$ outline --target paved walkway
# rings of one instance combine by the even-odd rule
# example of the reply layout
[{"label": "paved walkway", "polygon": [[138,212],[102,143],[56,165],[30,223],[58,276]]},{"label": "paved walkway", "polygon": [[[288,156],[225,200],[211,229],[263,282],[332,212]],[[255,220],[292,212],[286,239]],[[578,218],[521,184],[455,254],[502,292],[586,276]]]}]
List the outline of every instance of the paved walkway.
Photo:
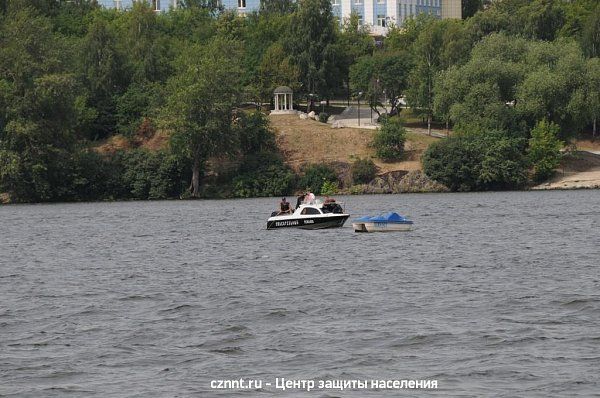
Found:
[{"label": "paved walkway", "polygon": [[[360,111],[360,121],[359,118],[358,106],[352,105],[346,108],[341,114],[333,116],[332,124],[336,127],[344,127],[370,129],[375,129],[381,126],[376,121],[378,116],[376,112],[371,112],[370,106],[361,104]],[[407,128],[408,131],[419,134],[429,135],[427,129],[419,128]],[[447,138],[445,132],[441,132],[438,130],[433,130],[431,136],[442,138]],[[388,111],[384,108],[378,108],[379,112],[383,114]]]},{"label": "paved walkway", "polygon": [[[360,114],[358,106],[352,105],[348,107],[340,114],[333,117],[333,124],[339,127],[347,127],[371,129],[379,127],[376,121],[378,116],[376,112],[372,112],[369,106],[360,104]],[[380,112],[385,112],[385,109],[381,108]]]}]

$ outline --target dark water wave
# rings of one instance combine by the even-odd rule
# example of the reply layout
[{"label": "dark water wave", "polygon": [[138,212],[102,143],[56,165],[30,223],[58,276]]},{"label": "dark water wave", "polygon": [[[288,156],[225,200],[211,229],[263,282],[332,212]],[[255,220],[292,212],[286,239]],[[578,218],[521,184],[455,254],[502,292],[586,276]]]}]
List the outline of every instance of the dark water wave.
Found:
[{"label": "dark water wave", "polygon": [[[46,205],[0,207],[0,397],[249,397],[284,396],[341,397],[422,396],[459,397],[600,397],[600,203],[598,191],[433,195],[369,196],[346,198],[348,209],[356,216],[397,209],[415,221],[416,231],[402,234],[354,234],[350,227],[325,231],[265,231],[265,219],[277,201],[268,199],[257,200]],[[274,382],[275,377],[327,379],[437,379],[441,388],[435,391],[278,391],[273,388],[245,391],[211,391],[210,380],[242,377]]]}]

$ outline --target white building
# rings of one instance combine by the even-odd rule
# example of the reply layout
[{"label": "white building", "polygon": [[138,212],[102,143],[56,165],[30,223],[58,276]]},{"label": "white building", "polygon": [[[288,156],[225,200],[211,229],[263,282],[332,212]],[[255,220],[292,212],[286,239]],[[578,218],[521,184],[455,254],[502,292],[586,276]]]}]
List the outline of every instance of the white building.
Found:
[{"label": "white building", "polygon": [[[461,0],[331,0],[333,13],[341,23],[354,12],[358,15],[361,24],[369,26],[373,35],[385,35],[389,27],[393,25],[401,27],[406,19],[410,18],[422,13],[429,14],[439,18],[461,18]],[[260,0],[219,0],[225,9],[233,9],[242,14],[258,11],[260,6]],[[166,11],[177,6],[177,0],[145,0],[152,4],[153,8],[157,11]],[[99,0],[100,4],[107,7],[123,9],[130,8],[135,0]]]}]

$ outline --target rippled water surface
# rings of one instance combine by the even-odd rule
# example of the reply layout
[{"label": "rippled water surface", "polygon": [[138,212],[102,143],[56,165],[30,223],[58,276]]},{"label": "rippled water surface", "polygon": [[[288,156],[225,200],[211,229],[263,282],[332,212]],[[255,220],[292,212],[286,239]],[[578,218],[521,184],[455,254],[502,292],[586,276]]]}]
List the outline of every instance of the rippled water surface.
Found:
[{"label": "rippled water surface", "polygon": [[[105,397],[311,396],[576,397],[600,396],[600,191],[368,196],[344,198],[353,217],[393,209],[415,220],[415,232],[391,234],[355,234],[349,223],[342,229],[318,231],[286,230],[266,231],[266,217],[278,202],[273,199],[0,206],[0,396],[39,397],[101,396]],[[434,391],[281,391],[271,387],[258,391],[211,391],[210,380],[242,377],[274,382],[276,377],[322,379],[436,379],[440,388]]]}]

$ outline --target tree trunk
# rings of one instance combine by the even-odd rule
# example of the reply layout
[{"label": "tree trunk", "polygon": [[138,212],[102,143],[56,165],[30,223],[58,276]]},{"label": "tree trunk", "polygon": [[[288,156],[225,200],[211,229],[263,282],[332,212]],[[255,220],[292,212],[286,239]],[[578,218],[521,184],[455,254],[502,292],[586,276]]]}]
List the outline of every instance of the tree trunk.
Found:
[{"label": "tree trunk", "polygon": [[347,85],[347,105],[349,108],[350,104],[351,96],[351,91],[349,83],[349,79]]},{"label": "tree trunk", "polygon": [[593,125],[593,138],[595,139],[597,131],[597,118],[594,118]]},{"label": "tree trunk", "polygon": [[448,137],[449,135],[449,121],[447,118],[446,123],[446,131]]},{"label": "tree trunk", "polygon": [[431,113],[428,113],[427,124],[428,131],[428,135],[432,136],[431,135],[432,133],[431,126],[432,118]]},{"label": "tree trunk", "polygon": [[200,162],[199,160],[196,156],[193,163],[192,178],[190,188],[191,196],[195,198],[199,197],[200,177]]}]

